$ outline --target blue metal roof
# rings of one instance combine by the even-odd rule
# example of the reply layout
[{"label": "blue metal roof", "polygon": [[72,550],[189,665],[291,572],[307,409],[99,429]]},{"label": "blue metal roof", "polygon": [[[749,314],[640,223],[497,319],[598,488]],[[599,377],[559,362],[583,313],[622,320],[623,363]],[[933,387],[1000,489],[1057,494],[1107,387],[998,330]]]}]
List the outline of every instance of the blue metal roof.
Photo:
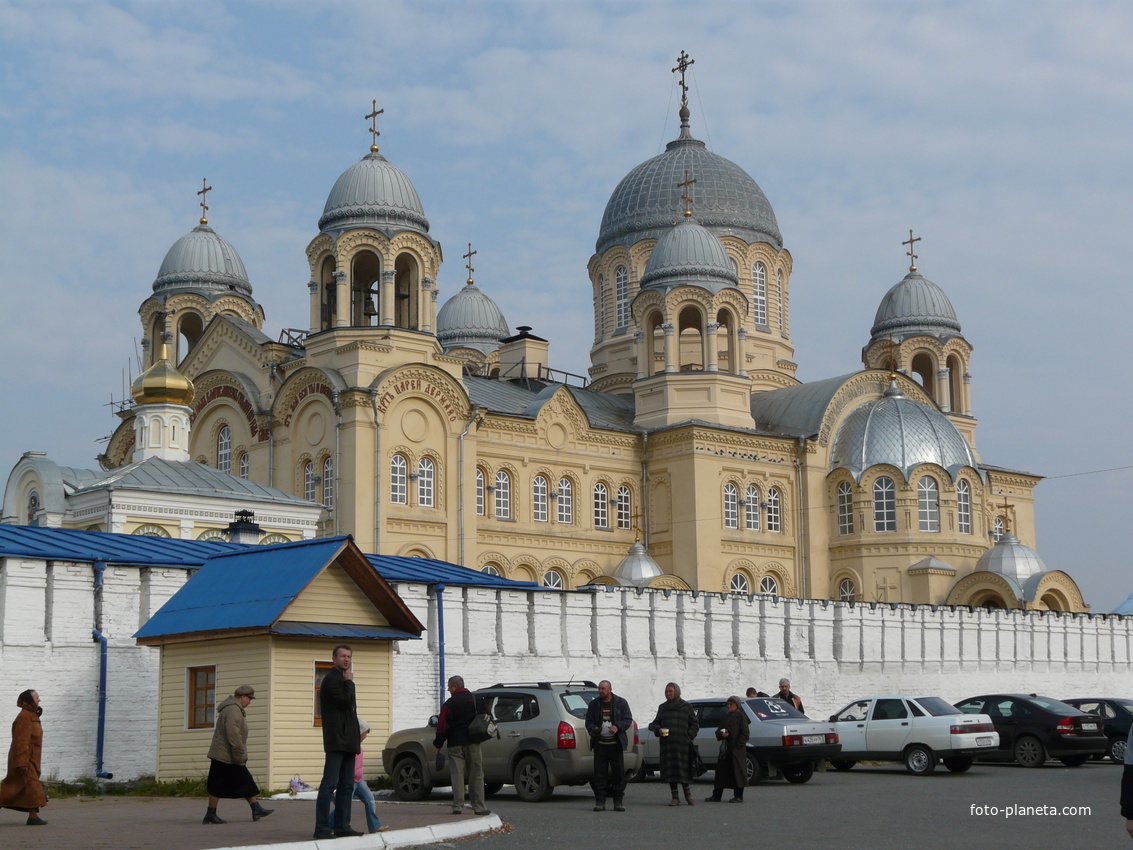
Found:
[{"label": "blue metal roof", "polygon": [[24,557],[55,561],[102,562],[132,565],[198,567],[212,556],[247,549],[247,545],[220,541],[194,541],[134,535],[66,529],[8,525],[0,525],[0,557]]},{"label": "blue metal roof", "polygon": [[366,555],[367,559],[388,582],[396,582],[435,584],[439,583],[463,586],[477,586],[517,590],[530,590],[541,589],[537,583],[511,580],[435,559],[396,556]]},{"label": "blue metal roof", "polygon": [[272,634],[281,635],[354,639],[372,639],[376,638],[395,639],[420,639],[418,635],[407,631],[385,626],[368,626],[353,624],[342,624],[314,623],[290,621],[279,621],[271,630]]}]

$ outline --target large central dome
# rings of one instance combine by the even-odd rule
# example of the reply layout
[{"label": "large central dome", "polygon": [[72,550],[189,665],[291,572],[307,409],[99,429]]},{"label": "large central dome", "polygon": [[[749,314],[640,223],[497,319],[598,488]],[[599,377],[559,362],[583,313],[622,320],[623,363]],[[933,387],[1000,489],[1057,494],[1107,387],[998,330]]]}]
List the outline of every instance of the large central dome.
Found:
[{"label": "large central dome", "polygon": [[598,255],[614,244],[630,245],[644,238],[657,238],[677,221],[682,208],[680,184],[687,175],[696,181],[692,186],[692,208],[699,223],[718,236],[734,235],[748,242],[766,242],[781,249],[782,239],[772,207],[756,182],[738,164],[707,150],[704,142],[694,139],[688,130],[687,109],[682,109],[682,126],[679,138],[669,143],[665,152],[635,167],[616,187],[606,206],[596,247]]},{"label": "large central dome", "polygon": [[250,297],[252,290],[244,264],[233,246],[219,235],[202,220],[201,224],[175,242],[164,259],[152,287],[155,294],[165,294],[184,291],[197,292],[213,296],[231,291]]},{"label": "large central dome", "polygon": [[410,230],[428,234],[429,228],[418,193],[406,174],[373,149],[369,154],[349,168],[338,178],[327,199],[319,225],[320,231],[328,232],[333,231],[342,232],[354,228],[374,227],[390,234],[397,231]]}]

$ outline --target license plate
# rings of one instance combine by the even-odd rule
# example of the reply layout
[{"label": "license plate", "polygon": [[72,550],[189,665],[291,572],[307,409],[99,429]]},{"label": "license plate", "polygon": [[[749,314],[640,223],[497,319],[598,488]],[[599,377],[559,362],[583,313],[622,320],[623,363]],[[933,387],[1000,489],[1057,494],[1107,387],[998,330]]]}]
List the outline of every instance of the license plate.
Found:
[{"label": "license plate", "polygon": [[1096,731],[1098,727],[1096,723],[1082,723],[1081,726],[1082,730],[1087,731]]},{"label": "license plate", "polygon": [[825,735],[807,735],[803,737],[803,744],[821,744],[825,743]]},{"label": "license plate", "polygon": [[983,747],[987,746],[991,746],[993,743],[993,738],[986,736],[982,737],[978,737],[976,740],[977,746]]}]

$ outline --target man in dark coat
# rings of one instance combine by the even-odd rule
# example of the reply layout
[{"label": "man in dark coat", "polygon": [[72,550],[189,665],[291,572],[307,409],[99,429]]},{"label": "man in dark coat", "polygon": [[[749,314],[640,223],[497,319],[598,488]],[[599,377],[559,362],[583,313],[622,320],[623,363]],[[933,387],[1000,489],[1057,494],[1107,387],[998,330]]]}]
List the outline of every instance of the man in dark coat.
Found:
[{"label": "man in dark coat", "polygon": [[443,705],[439,716],[434,745],[438,754],[442,746],[447,745],[451,784],[453,792],[452,813],[457,816],[463,812],[466,776],[468,787],[468,793],[475,815],[486,815],[491,813],[485,806],[484,777],[480,743],[471,741],[469,737],[469,727],[477,715],[476,697],[465,687],[463,677],[451,676],[447,685],[450,697]]},{"label": "man in dark coat", "polygon": [[774,696],[789,703],[799,711],[804,712],[802,700],[795,694],[791,690],[790,680],[786,678],[782,678],[779,683],[779,692]]},{"label": "man in dark coat", "polygon": [[623,802],[626,779],[624,767],[624,752],[628,746],[628,732],[632,728],[633,720],[628,702],[623,698],[612,693],[612,684],[606,679],[598,684],[599,697],[590,702],[587,710],[585,725],[590,736],[591,748],[594,755],[594,775],[592,786],[595,796],[595,811],[604,811],[607,795],[613,799],[614,811],[625,811]]},{"label": "man in dark coat", "polygon": [[1120,808],[1122,817],[1126,819],[1126,828],[1129,835],[1133,838],[1133,747],[1126,747],[1120,796]]},{"label": "man in dark coat", "polygon": [[[325,758],[324,769],[317,796],[315,839],[363,835],[349,826],[350,807],[354,786],[354,772],[355,758],[361,749],[351,648],[343,644],[335,647],[332,656],[334,666],[323,679],[319,693],[319,700]],[[335,803],[335,814],[333,827],[330,818],[330,809],[332,797]]]}]

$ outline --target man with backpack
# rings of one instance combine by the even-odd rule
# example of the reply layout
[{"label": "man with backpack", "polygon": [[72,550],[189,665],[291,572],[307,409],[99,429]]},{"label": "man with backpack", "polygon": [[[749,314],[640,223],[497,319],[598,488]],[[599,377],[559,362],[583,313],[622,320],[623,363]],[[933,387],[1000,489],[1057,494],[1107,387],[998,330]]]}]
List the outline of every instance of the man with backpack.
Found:
[{"label": "man with backpack", "polygon": [[447,688],[451,697],[443,704],[439,717],[434,744],[438,755],[446,742],[453,796],[452,811],[454,815],[462,815],[465,793],[465,776],[468,781],[468,793],[473,811],[477,815],[491,814],[485,806],[483,767],[480,742],[471,740],[470,729],[479,712],[475,696],[467,689],[461,676],[453,676],[448,679]]},{"label": "man with backpack", "polygon": [[612,693],[612,684],[607,680],[602,680],[598,686],[599,696],[589,704],[584,724],[591,737],[591,748],[594,755],[594,777],[592,784],[595,796],[594,812],[604,811],[607,795],[613,799],[615,812],[625,812],[623,800],[626,783],[624,767],[624,752],[629,744],[629,735],[633,722],[628,702],[623,698]]}]

